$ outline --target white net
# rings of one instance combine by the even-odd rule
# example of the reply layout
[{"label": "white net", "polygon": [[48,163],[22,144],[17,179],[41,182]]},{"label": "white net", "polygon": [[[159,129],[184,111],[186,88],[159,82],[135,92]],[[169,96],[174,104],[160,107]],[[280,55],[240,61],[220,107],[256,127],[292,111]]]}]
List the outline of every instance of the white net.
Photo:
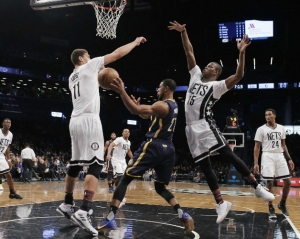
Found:
[{"label": "white net", "polygon": [[103,38],[112,39],[116,38],[116,32],[117,26],[119,19],[123,12],[126,4],[126,0],[120,0],[116,1],[111,1],[103,3],[97,2],[92,2],[92,4],[94,8],[97,20],[97,33],[96,35],[101,37]]}]

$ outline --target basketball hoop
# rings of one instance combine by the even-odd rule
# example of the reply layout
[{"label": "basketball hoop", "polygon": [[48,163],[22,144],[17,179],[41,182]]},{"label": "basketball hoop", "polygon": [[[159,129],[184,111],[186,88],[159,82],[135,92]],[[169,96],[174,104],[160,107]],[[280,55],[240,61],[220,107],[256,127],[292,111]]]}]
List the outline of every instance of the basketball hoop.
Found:
[{"label": "basketball hoop", "polygon": [[97,29],[96,27],[97,32],[96,36],[99,36],[103,38],[112,39],[116,38],[116,30],[119,19],[122,14],[123,14],[125,6],[127,2],[126,0],[116,0],[118,1],[99,2],[96,1],[91,3],[94,8],[97,20]]}]

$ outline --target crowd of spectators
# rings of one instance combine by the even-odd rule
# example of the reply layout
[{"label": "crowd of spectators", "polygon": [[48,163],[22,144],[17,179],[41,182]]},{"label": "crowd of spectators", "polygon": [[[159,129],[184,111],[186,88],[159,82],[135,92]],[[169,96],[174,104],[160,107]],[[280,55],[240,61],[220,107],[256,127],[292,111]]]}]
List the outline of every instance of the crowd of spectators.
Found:
[{"label": "crowd of spectators", "polygon": [[[11,171],[13,178],[17,181],[22,181],[22,160],[20,156],[21,151],[24,147],[24,143],[28,142],[36,153],[37,159],[33,164],[32,179],[44,181],[58,181],[64,179],[71,157],[69,142],[69,133],[67,129],[62,130],[51,124],[43,124],[34,126],[30,126],[30,122],[17,122],[12,120],[14,138],[11,147],[11,159],[13,166]],[[176,146],[178,142],[174,141],[175,146],[177,149],[177,160],[171,176],[171,181],[187,181],[199,183],[206,183],[205,178],[200,168],[196,166],[189,152],[188,148],[182,146],[182,142],[180,142],[181,146]],[[298,148],[300,141],[300,135],[297,134],[287,135],[286,141],[290,154],[295,164],[295,169],[290,173],[294,177],[300,177],[300,154]],[[213,156],[211,159],[212,168],[218,179],[218,183],[222,184],[226,183],[228,174],[231,164],[224,162],[220,156]],[[241,157],[247,164],[250,170],[253,171],[253,149],[251,144],[247,149],[251,152],[246,154],[246,158]],[[155,169],[149,169],[144,173],[143,180],[153,180],[155,173]],[[83,168],[79,175],[79,180],[83,180],[87,172],[87,168]],[[106,171],[101,171],[101,179],[106,179]],[[139,145],[140,141],[136,138],[132,140],[136,143],[133,145]],[[135,151],[136,147],[131,150]],[[30,128],[30,130],[25,129]]]}]

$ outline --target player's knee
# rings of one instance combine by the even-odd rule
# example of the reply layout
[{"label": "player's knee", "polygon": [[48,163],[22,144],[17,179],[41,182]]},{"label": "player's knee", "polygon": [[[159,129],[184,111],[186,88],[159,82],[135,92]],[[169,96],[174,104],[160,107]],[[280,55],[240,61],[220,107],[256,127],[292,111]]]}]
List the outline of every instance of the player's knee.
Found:
[{"label": "player's knee", "polygon": [[78,176],[80,171],[82,170],[82,166],[70,166],[67,171],[67,175],[73,178],[79,177]]},{"label": "player's knee", "polygon": [[167,190],[164,184],[165,183],[160,183],[155,181],[154,183],[156,192],[161,196],[168,202],[173,198],[174,198],[174,196],[171,192]]},{"label": "player's knee", "polygon": [[122,183],[127,184],[127,185],[131,183],[131,182],[134,178],[130,176],[129,176],[125,173],[120,179],[120,183]]},{"label": "player's knee", "polygon": [[101,170],[102,170],[102,166],[97,163],[93,163],[95,164],[90,165],[87,172],[87,175],[92,175],[98,179],[99,179]]}]

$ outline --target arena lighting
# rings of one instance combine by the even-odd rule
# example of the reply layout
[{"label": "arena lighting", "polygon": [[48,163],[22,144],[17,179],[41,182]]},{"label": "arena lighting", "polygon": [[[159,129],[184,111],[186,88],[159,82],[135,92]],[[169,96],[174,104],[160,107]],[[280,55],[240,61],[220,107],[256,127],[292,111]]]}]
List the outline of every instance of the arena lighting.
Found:
[{"label": "arena lighting", "polygon": [[51,116],[53,117],[57,117],[62,118],[63,115],[62,112],[51,112]]},{"label": "arena lighting", "polygon": [[223,68],[223,66],[222,59],[221,61],[220,59],[220,63]]},{"label": "arena lighting", "polygon": [[272,65],[273,61],[273,57],[271,57],[270,61],[270,65]]},{"label": "arena lighting", "polygon": [[256,67],[256,62],[254,57],[253,60],[254,70]]},{"label": "arena lighting", "polygon": [[127,124],[130,125],[137,125],[137,121],[135,120],[127,120]]}]

